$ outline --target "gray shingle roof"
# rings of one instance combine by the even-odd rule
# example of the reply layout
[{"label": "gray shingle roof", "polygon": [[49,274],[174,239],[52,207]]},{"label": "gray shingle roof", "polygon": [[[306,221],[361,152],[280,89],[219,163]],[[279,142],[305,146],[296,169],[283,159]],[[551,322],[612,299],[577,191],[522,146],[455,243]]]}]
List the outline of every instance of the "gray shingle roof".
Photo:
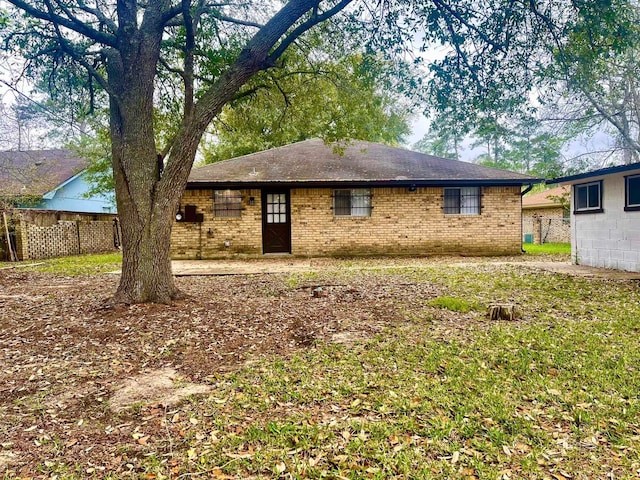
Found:
[{"label": "gray shingle roof", "polygon": [[0,151],[0,195],[31,195],[40,196],[52,190],[87,167],[88,161],[79,157],[72,151],[60,149],[53,149],[49,150],[17,151]]},{"label": "gray shingle roof", "polygon": [[527,184],[539,180],[530,176],[460,161],[441,158],[412,151],[364,141],[350,141],[342,152],[335,150],[334,145],[327,145],[320,139],[312,139],[192,169],[189,179],[189,188],[222,185],[235,185],[302,184],[306,185],[337,184],[412,184],[430,185],[453,183],[499,184]]}]

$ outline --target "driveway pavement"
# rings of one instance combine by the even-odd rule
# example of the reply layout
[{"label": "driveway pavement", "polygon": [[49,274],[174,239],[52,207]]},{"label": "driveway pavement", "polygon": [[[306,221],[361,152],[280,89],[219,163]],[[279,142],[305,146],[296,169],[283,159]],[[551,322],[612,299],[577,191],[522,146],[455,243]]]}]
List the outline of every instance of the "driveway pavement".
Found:
[{"label": "driveway pavement", "polygon": [[312,265],[312,261],[308,259],[267,260],[263,259],[248,259],[246,260],[176,260],[172,261],[172,268],[175,276],[221,275],[262,274],[284,273],[309,271],[313,270]]},{"label": "driveway pavement", "polygon": [[537,260],[533,257],[428,257],[384,257],[352,259],[272,257],[235,260],[174,260],[172,264],[174,275],[181,276],[263,274],[306,272],[316,272],[334,268],[362,270],[371,269],[397,269],[422,267],[438,265],[461,266],[477,266],[490,264],[499,265],[520,265],[525,267],[587,278],[605,278],[617,280],[640,279],[640,272],[628,272],[577,265],[564,261]]}]

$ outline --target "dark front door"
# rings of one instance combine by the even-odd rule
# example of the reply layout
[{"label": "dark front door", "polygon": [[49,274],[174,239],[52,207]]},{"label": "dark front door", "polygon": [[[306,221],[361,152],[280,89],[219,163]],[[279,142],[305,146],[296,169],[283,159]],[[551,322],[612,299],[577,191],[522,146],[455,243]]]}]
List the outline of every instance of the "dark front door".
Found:
[{"label": "dark front door", "polygon": [[263,253],[291,253],[291,230],[289,190],[283,189],[278,190],[263,190],[262,195]]}]

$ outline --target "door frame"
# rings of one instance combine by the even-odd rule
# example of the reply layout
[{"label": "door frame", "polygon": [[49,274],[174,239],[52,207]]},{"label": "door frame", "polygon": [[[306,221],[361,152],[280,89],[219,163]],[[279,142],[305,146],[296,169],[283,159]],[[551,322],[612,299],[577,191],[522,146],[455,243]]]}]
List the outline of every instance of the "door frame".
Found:
[{"label": "door frame", "polygon": [[[291,190],[288,188],[269,188],[267,189],[262,189],[261,195],[262,217],[262,248],[263,254],[278,253],[286,253],[290,254],[292,252],[291,223]],[[267,194],[285,194],[286,208],[286,223],[278,225],[284,226],[283,230],[284,230],[287,237],[288,248],[281,251],[267,251],[267,225],[267,198]]]}]

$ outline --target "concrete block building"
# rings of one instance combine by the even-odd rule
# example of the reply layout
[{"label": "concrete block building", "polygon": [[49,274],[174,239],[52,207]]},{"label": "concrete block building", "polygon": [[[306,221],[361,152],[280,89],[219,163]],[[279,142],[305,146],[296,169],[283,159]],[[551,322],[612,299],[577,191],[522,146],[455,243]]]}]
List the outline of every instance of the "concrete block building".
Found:
[{"label": "concrete block building", "polygon": [[575,264],[640,272],[640,163],[631,164],[601,169],[587,173],[559,178],[548,183],[570,184],[571,190],[572,257]]}]

